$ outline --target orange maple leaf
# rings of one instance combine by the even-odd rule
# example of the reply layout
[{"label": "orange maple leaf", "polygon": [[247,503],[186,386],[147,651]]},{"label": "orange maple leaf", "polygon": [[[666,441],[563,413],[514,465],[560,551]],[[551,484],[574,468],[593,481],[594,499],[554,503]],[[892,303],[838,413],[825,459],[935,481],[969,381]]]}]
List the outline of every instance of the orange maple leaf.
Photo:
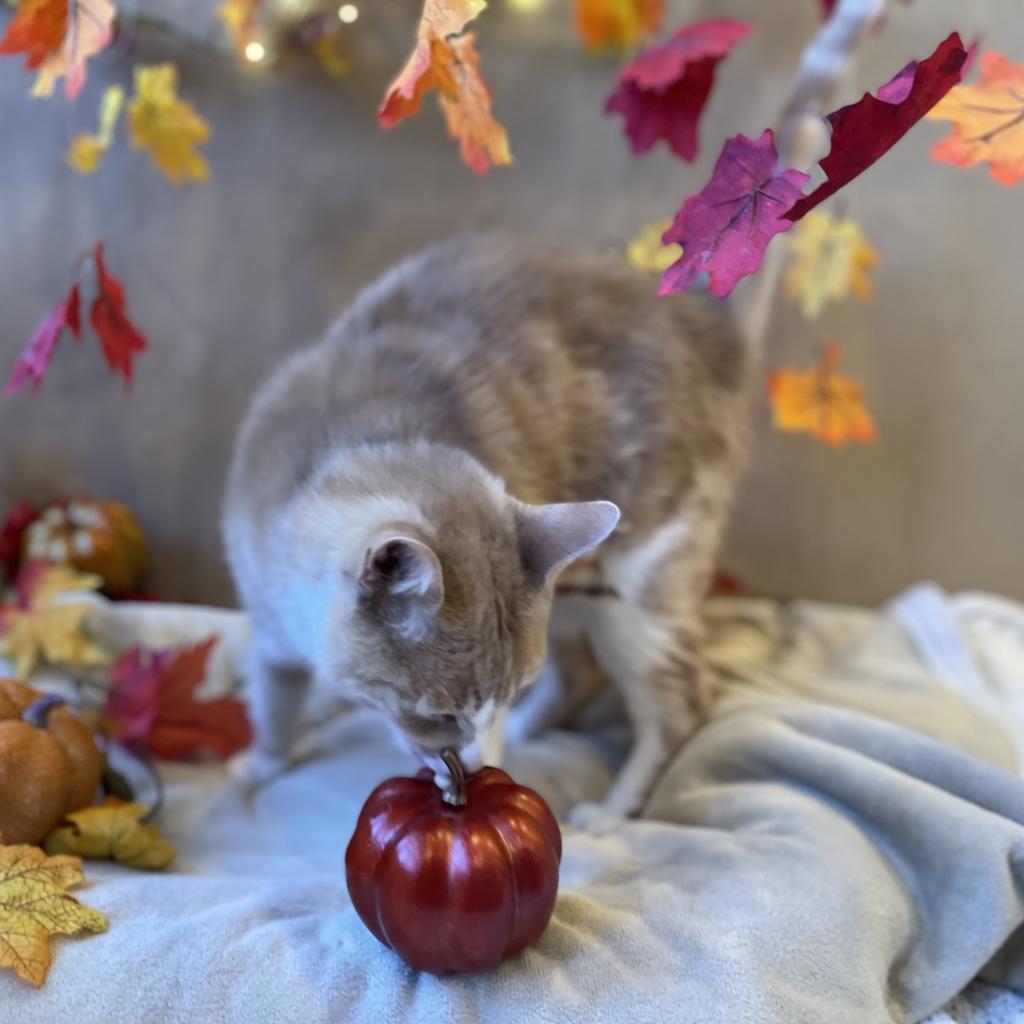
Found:
[{"label": "orange maple leaf", "polygon": [[46,58],[58,50],[65,36],[68,20],[68,0],[22,0],[0,43],[0,53],[6,54],[25,53],[27,69],[37,69]]},{"label": "orange maple leaf", "polygon": [[472,34],[460,35],[466,26],[486,5],[484,0],[426,0],[418,30],[416,47],[400,73],[392,83],[378,112],[378,123],[385,128],[391,128],[419,110],[424,95],[432,89],[438,90],[440,104],[450,135],[460,141],[463,160],[477,173],[485,173],[492,164],[509,164],[512,159],[505,130],[491,115],[491,94],[481,72]]},{"label": "orange maple leaf", "polygon": [[1024,65],[1014,65],[999,53],[990,51],[980,57],[981,79],[977,84],[957,86],[927,114],[928,118],[953,121],[953,133],[935,145],[931,154],[934,159],[962,167],[969,167],[984,161],[989,164],[991,176],[1002,184],[1013,185],[1024,179]]},{"label": "orange maple leaf", "polygon": [[574,0],[576,29],[588,47],[597,48],[608,47],[627,48],[644,38],[657,32],[661,24],[664,8],[664,0]]},{"label": "orange maple leaf", "polygon": [[783,431],[808,433],[830,445],[838,447],[849,441],[872,443],[878,438],[871,414],[865,405],[860,381],[834,373],[841,353],[839,344],[827,343],[824,347],[818,364],[807,370],[786,368],[773,372],[769,379],[769,391],[776,428]]},{"label": "orange maple leaf", "polygon": [[457,84],[453,95],[443,89],[439,101],[451,137],[460,141],[462,159],[478,174],[486,173],[492,163],[499,165],[509,164],[512,160],[506,131],[502,125],[494,119],[490,111],[491,93],[480,71],[480,60],[474,46],[474,35],[469,33],[446,44],[452,53],[448,72]]}]

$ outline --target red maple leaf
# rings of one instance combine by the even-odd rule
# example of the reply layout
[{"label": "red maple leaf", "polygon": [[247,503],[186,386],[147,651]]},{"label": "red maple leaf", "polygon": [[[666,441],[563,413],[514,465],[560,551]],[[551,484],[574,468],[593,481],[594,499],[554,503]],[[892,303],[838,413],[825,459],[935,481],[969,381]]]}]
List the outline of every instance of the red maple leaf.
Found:
[{"label": "red maple leaf", "polygon": [[702,272],[710,274],[710,291],[717,297],[725,297],[741,278],[757,270],[762,261],[765,248],[773,236],[789,229],[793,225],[783,217],[800,195],[808,179],[807,174],[791,169],[777,172],[777,157],[772,130],[767,130],[755,141],[741,135],[727,141],[716,163],[711,179],[701,192],[685,201],[663,238],[664,243],[681,243],[684,249],[682,257],[664,273],[659,289],[660,296],[688,289]]},{"label": "red maple leaf", "polygon": [[94,253],[97,280],[97,294],[91,306],[90,321],[98,336],[108,365],[114,373],[123,376],[127,388],[131,385],[134,354],[146,350],[147,342],[134,326],[126,312],[123,286],[119,280],[107,271],[104,260],[104,243],[97,243]]},{"label": "red maple leaf", "polygon": [[639,155],[651,149],[659,139],[664,139],[676,155],[687,161],[695,160],[698,150],[697,131],[700,117],[712,87],[716,66],[740,40],[750,33],[752,27],[736,20],[719,19],[698,22],[682,28],[668,42],[647,49],[625,67],[618,77],[618,88],[607,100],[606,112],[619,112],[625,116],[625,129],[630,138],[634,154]]},{"label": "red maple leaf", "polygon": [[0,43],[0,54],[25,53],[27,69],[36,69],[52,54],[59,49],[67,32],[69,9],[69,0],[22,0]]},{"label": "red maple leaf", "polygon": [[820,163],[827,180],[794,205],[786,216],[794,222],[827,199],[877,161],[961,80],[968,55],[958,34],[953,32],[926,61],[910,63],[879,90],[877,96],[866,94],[856,103],[842,108],[826,116],[831,128],[831,150]]},{"label": "red maple leaf", "polygon": [[40,387],[62,332],[66,328],[71,330],[76,339],[81,339],[80,306],[78,285],[74,283],[64,298],[57,305],[40,323],[18,360],[3,392],[5,397],[15,394],[31,381],[34,392]]},{"label": "red maple leaf", "polygon": [[218,638],[212,637],[203,642],[174,651],[144,651],[135,647],[120,656],[112,671],[110,690],[104,708],[105,715],[118,726],[119,739],[143,743],[156,757],[175,761],[207,750],[223,759],[250,745],[252,734],[244,705],[233,697],[197,702],[194,693],[205,677],[208,658]]}]

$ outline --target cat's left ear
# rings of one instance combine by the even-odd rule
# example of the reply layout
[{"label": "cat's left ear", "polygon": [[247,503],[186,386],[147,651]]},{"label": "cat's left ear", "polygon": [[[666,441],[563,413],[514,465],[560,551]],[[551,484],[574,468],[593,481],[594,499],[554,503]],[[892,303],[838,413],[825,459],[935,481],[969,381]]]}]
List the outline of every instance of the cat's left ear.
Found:
[{"label": "cat's left ear", "polygon": [[615,504],[605,501],[524,506],[519,515],[519,542],[523,566],[532,585],[540,589],[570,563],[598,545],[613,531],[620,518],[620,510]]},{"label": "cat's left ear", "polygon": [[422,639],[433,623],[444,599],[443,570],[434,551],[420,539],[404,534],[380,536],[366,553],[359,581],[361,600],[388,626],[408,640]]}]

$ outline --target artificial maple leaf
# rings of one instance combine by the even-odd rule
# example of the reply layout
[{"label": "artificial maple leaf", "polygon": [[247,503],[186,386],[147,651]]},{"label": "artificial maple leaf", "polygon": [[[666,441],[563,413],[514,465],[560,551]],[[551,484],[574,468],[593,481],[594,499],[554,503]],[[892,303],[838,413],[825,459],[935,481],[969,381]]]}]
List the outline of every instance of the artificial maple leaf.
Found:
[{"label": "artificial maple leaf", "polygon": [[785,368],[774,372],[769,379],[769,390],[776,428],[783,431],[808,433],[830,445],[838,447],[849,441],[874,442],[877,436],[873,419],[865,405],[860,381],[834,373],[840,356],[840,347],[832,342],[824,346],[819,363],[807,370]]},{"label": "artificial maple leaf", "polygon": [[51,936],[76,934],[80,932],[101,933],[109,924],[103,914],[78,902],[66,890],[84,881],[80,858],[67,856],[48,857],[35,846],[0,846],[0,968],[11,968],[24,980],[37,987],[45,982],[52,960],[49,940]]},{"label": "artificial maple leaf", "polygon": [[953,121],[953,133],[935,145],[931,154],[933,158],[963,168],[987,161],[992,178],[1004,185],[1014,185],[1024,179],[1024,65],[1013,64],[999,53],[989,51],[980,56],[981,80],[973,85],[958,85],[927,115],[930,119]]},{"label": "artificial maple leaf", "polygon": [[866,271],[878,265],[878,255],[869,244],[857,222],[849,218],[838,218],[823,210],[815,210],[799,223],[796,230],[788,237],[788,246],[792,256],[785,283],[786,297],[798,302],[804,319],[813,320],[820,315],[828,301],[844,299],[852,292],[864,301],[871,296],[871,283]]},{"label": "artificial maple leaf", "polygon": [[67,294],[47,316],[40,322],[28,344],[21,354],[4,390],[4,396],[10,396],[16,393],[31,381],[33,390],[37,392],[41,385],[61,335],[65,328],[69,329],[77,340],[81,338],[80,305],[78,285],[74,283]]},{"label": "artificial maple leaf", "polygon": [[479,57],[475,51],[473,34],[469,33],[453,40],[449,44],[452,55],[450,74],[457,87],[453,97],[442,91],[439,101],[451,137],[460,141],[463,161],[478,174],[485,174],[491,165],[508,165],[512,160],[505,128],[490,115],[491,93],[481,74]]},{"label": "artificial maple leaf", "polygon": [[831,143],[829,153],[819,162],[827,180],[794,205],[786,217],[797,221],[877,161],[960,81],[968,55],[958,34],[954,32],[941,43],[930,57],[920,63],[912,62],[878,91],[878,95],[865,94],[860,101],[829,114],[826,119],[831,126]]},{"label": "artificial maple leaf", "polygon": [[486,0],[425,0],[418,28],[415,48],[400,72],[389,87],[378,113],[378,123],[385,128],[391,128],[419,110],[424,94],[432,88],[438,88],[452,96],[457,90],[457,83],[452,79],[450,70],[451,56],[447,41],[449,37],[457,35],[486,8]]},{"label": "artificial maple leaf", "polygon": [[117,84],[106,87],[101,100],[98,119],[98,132],[94,134],[80,134],[73,139],[66,156],[67,163],[77,172],[84,175],[92,174],[97,170],[104,154],[112,145],[116,124],[124,104],[125,93],[123,88]]},{"label": "artificial maple leaf", "polygon": [[97,293],[90,310],[90,321],[100,340],[103,352],[110,370],[124,377],[126,388],[131,386],[134,355],[147,349],[146,340],[138,331],[127,315],[123,287],[120,280],[108,273],[105,263],[103,243],[98,243],[94,251],[94,258],[97,277]]},{"label": "artificial maple leaf", "polygon": [[102,582],[99,577],[78,573],[66,567],[37,564],[24,567],[17,580],[17,604],[0,607],[0,652],[13,661],[15,677],[26,680],[39,664],[83,666],[102,666],[110,663],[109,654],[91,639],[86,625],[93,608],[86,603],[67,600],[65,596],[72,592],[98,589]]},{"label": "artificial maple leaf", "polygon": [[128,108],[128,123],[131,142],[134,147],[147,149],[153,162],[174,185],[189,179],[204,181],[209,178],[209,166],[194,147],[210,139],[210,126],[191,106],[177,96],[177,69],[171,62],[156,65],[138,66],[133,70],[135,91]]},{"label": "artificial maple leaf", "polygon": [[717,161],[710,181],[701,192],[685,201],[662,240],[666,243],[680,243],[683,247],[683,256],[664,273],[659,289],[660,296],[688,289],[702,272],[709,273],[711,294],[721,298],[730,292],[741,277],[754,272],[761,264],[766,246],[773,236],[789,229],[792,224],[783,217],[799,196],[809,176],[793,169],[777,172],[777,157],[772,131],[767,129],[756,141],[741,135],[727,141]]},{"label": "artificial maple leaf", "polygon": [[25,53],[27,69],[36,69],[50,56],[58,50],[64,39],[68,22],[68,0],[20,0],[15,13],[0,44],[0,53],[5,54]]},{"label": "artificial maple leaf", "polygon": [[150,810],[142,804],[107,797],[102,805],[92,806],[67,814],[60,826],[45,839],[44,848],[48,854],[68,854],[91,859],[110,859],[135,869],[160,870],[166,868],[176,856],[176,848],[163,837],[158,828],[140,821]]},{"label": "artificial maple leaf", "polygon": [[136,647],[124,653],[112,669],[111,688],[104,709],[108,718],[118,726],[118,733],[121,740],[141,742],[157,757],[175,760],[207,750],[224,759],[251,743],[251,730],[243,704],[231,697],[197,702],[194,693],[205,677],[208,657],[218,638],[212,636],[207,641],[175,651],[144,652]]},{"label": "artificial maple leaf", "polygon": [[595,48],[609,47],[627,49],[643,38],[655,34],[660,28],[664,10],[664,0],[574,0],[575,22],[577,31],[588,47]]},{"label": "artificial maple leaf", "polygon": [[70,99],[76,99],[85,83],[87,61],[105,48],[113,38],[112,25],[117,12],[112,0],[67,0],[65,32],[60,46],[41,63],[38,76],[32,91],[32,96],[48,96],[52,94],[56,83],[61,77],[65,77],[65,95]]},{"label": "artificial maple leaf", "polygon": [[236,50],[242,52],[246,44],[252,37],[259,25],[259,15],[262,4],[260,0],[225,0],[215,8],[215,15],[227,29]]},{"label": "artificial maple leaf", "polygon": [[662,273],[681,257],[682,251],[678,244],[664,244],[661,239],[672,224],[672,220],[663,220],[646,225],[628,244],[626,254],[627,262],[635,268],[644,271]]},{"label": "artificial maple leaf", "polygon": [[659,139],[664,139],[675,154],[685,161],[695,160],[698,150],[698,122],[712,87],[716,66],[751,30],[750,26],[738,21],[718,19],[694,23],[676,32],[669,41],[646,50],[625,67],[618,77],[618,87],[606,102],[606,112],[619,112],[625,116],[625,129],[630,138],[634,154],[639,155],[651,149]]}]

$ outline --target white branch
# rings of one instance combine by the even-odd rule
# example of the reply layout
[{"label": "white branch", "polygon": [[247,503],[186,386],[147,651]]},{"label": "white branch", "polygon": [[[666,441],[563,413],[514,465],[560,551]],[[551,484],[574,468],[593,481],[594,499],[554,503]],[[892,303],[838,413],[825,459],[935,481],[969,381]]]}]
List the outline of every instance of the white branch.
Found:
[{"label": "white branch", "polygon": [[[838,0],[831,15],[804,51],[775,133],[781,167],[807,171],[827,146],[827,129],[822,117],[827,108],[833,105],[840,86],[850,70],[859,46],[872,26],[885,12],[888,0]],[[784,260],[784,245],[778,238],[769,247],[750,298],[740,315],[741,329],[758,349],[762,347],[769,327]]]}]

